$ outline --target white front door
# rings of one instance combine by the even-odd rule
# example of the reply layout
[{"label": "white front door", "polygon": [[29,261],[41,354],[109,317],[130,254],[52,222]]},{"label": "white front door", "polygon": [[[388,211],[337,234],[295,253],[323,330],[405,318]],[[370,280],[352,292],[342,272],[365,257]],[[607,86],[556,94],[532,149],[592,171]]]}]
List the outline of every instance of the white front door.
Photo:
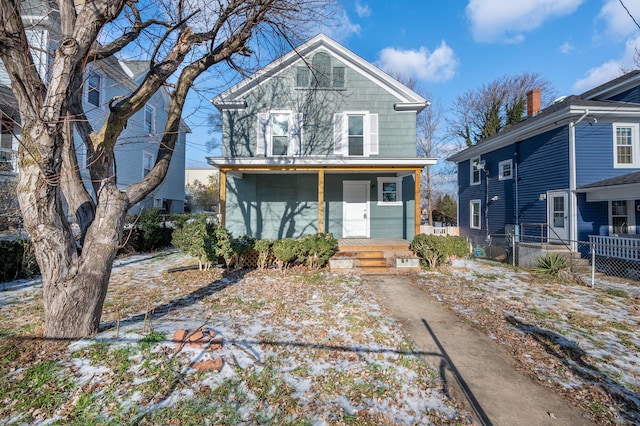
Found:
[{"label": "white front door", "polygon": [[343,181],[343,238],[356,237],[369,238],[369,195],[370,181]]},{"label": "white front door", "polygon": [[564,191],[560,192],[549,192],[547,197],[548,213],[548,223],[549,229],[548,238],[549,242],[554,242],[558,243],[569,240],[568,209],[568,196],[567,192]]}]

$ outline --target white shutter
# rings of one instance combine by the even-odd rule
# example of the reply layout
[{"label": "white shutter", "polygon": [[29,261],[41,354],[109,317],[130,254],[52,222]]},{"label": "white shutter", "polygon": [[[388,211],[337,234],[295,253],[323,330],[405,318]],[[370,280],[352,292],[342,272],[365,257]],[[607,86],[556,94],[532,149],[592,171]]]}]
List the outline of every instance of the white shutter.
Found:
[{"label": "white shutter", "polygon": [[368,114],[369,122],[369,129],[368,127],[369,135],[369,144],[368,155],[376,155],[379,153],[378,142],[378,114]]},{"label": "white shutter", "polygon": [[303,123],[302,119],[303,113],[294,113],[289,115],[289,137],[288,156],[297,156],[301,154],[302,150],[302,129]]},{"label": "white shutter", "polygon": [[339,156],[346,155],[347,144],[346,141],[346,128],[345,123],[346,119],[346,115],[341,113],[335,113],[334,116],[334,135],[333,139],[334,149],[334,154]]},{"label": "white shutter", "polygon": [[257,132],[257,142],[255,156],[265,156],[269,150],[267,149],[270,138],[270,126],[269,122],[270,114],[268,113],[258,113]]}]

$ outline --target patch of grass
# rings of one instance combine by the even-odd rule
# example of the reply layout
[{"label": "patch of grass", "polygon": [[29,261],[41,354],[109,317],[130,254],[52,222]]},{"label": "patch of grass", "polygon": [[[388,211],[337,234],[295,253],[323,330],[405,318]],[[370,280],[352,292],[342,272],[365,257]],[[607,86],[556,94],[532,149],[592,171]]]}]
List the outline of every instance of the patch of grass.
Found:
[{"label": "patch of grass", "polygon": [[139,343],[142,349],[146,351],[150,349],[154,344],[162,342],[166,340],[166,336],[164,333],[152,331],[142,338]]},{"label": "patch of grass", "polygon": [[609,287],[604,290],[604,292],[606,295],[627,299],[629,298],[629,295],[625,290]]},{"label": "patch of grass", "polygon": [[68,400],[74,387],[73,382],[69,376],[57,362],[52,360],[47,360],[35,364],[29,367],[19,374],[11,381],[13,385],[7,396],[16,402],[14,408],[19,412],[28,413],[32,413],[36,410],[40,411],[47,417],[51,417],[56,409],[62,404]]}]

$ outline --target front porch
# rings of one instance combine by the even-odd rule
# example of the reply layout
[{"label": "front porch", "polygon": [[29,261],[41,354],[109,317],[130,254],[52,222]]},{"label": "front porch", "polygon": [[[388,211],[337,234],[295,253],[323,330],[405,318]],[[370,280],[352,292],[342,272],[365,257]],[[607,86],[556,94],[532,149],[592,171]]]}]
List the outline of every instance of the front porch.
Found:
[{"label": "front porch", "polygon": [[344,238],[339,240],[338,251],[329,261],[329,267],[332,272],[355,272],[367,274],[404,273],[421,270],[419,259],[409,248],[410,241],[398,238],[383,239],[373,238]]}]

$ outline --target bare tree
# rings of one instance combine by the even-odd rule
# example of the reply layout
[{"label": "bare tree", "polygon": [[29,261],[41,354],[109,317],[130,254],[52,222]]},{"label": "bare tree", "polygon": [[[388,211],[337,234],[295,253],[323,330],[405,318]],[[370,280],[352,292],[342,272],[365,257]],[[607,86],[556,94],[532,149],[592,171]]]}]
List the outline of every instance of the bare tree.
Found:
[{"label": "bare tree", "polygon": [[476,89],[472,89],[457,97],[454,102],[449,121],[450,132],[453,137],[463,141],[468,147],[496,134],[503,128],[517,123],[525,117],[526,109],[526,93],[533,89],[540,89],[544,105],[550,103],[554,96],[552,83],[536,73],[525,72],[514,76],[499,78]]},{"label": "bare tree", "polygon": [[[3,0],[0,4],[0,57],[8,73],[19,108],[22,128],[18,159],[18,196],[26,229],[32,238],[44,285],[45,336],[59,338],[72,338],[94,334],[98,331],[102,309],[117,248],[122,241],[125,214],[134,205],[142,200],[162,182],[170,163],[187,95],[197,78],[209,70],[231,69],[241,71],[261,60],[272,59],[274,52],[299,40],[293,40],[324,20],[333,9],[329,0],[211,0],[204,2],[180,0],[153,1],[99,0],[37,2],[59,21],[60,37],[56,49],[50,53],[50,68],[46,79],[37,73],[23,18],[29,11],[21,10],[29,1]],[[118,189],[114,158],[114,148],[129,119],[159,90],[170,84],[171,90],[166,122],[154,167],[144,178],[124,190]],[[109,101],[106,119],[97,129],[86,118],[81,99],[86,66],[127,50],[148,52],[148,71],[138,85],[126,96]],[[72,125],[83,140],[89,159],[88,163],[95,199],[85,189],[78,170]],[[77,217],[83,233],[83,244],[79,250],[62,206],[64,198]]]}]

